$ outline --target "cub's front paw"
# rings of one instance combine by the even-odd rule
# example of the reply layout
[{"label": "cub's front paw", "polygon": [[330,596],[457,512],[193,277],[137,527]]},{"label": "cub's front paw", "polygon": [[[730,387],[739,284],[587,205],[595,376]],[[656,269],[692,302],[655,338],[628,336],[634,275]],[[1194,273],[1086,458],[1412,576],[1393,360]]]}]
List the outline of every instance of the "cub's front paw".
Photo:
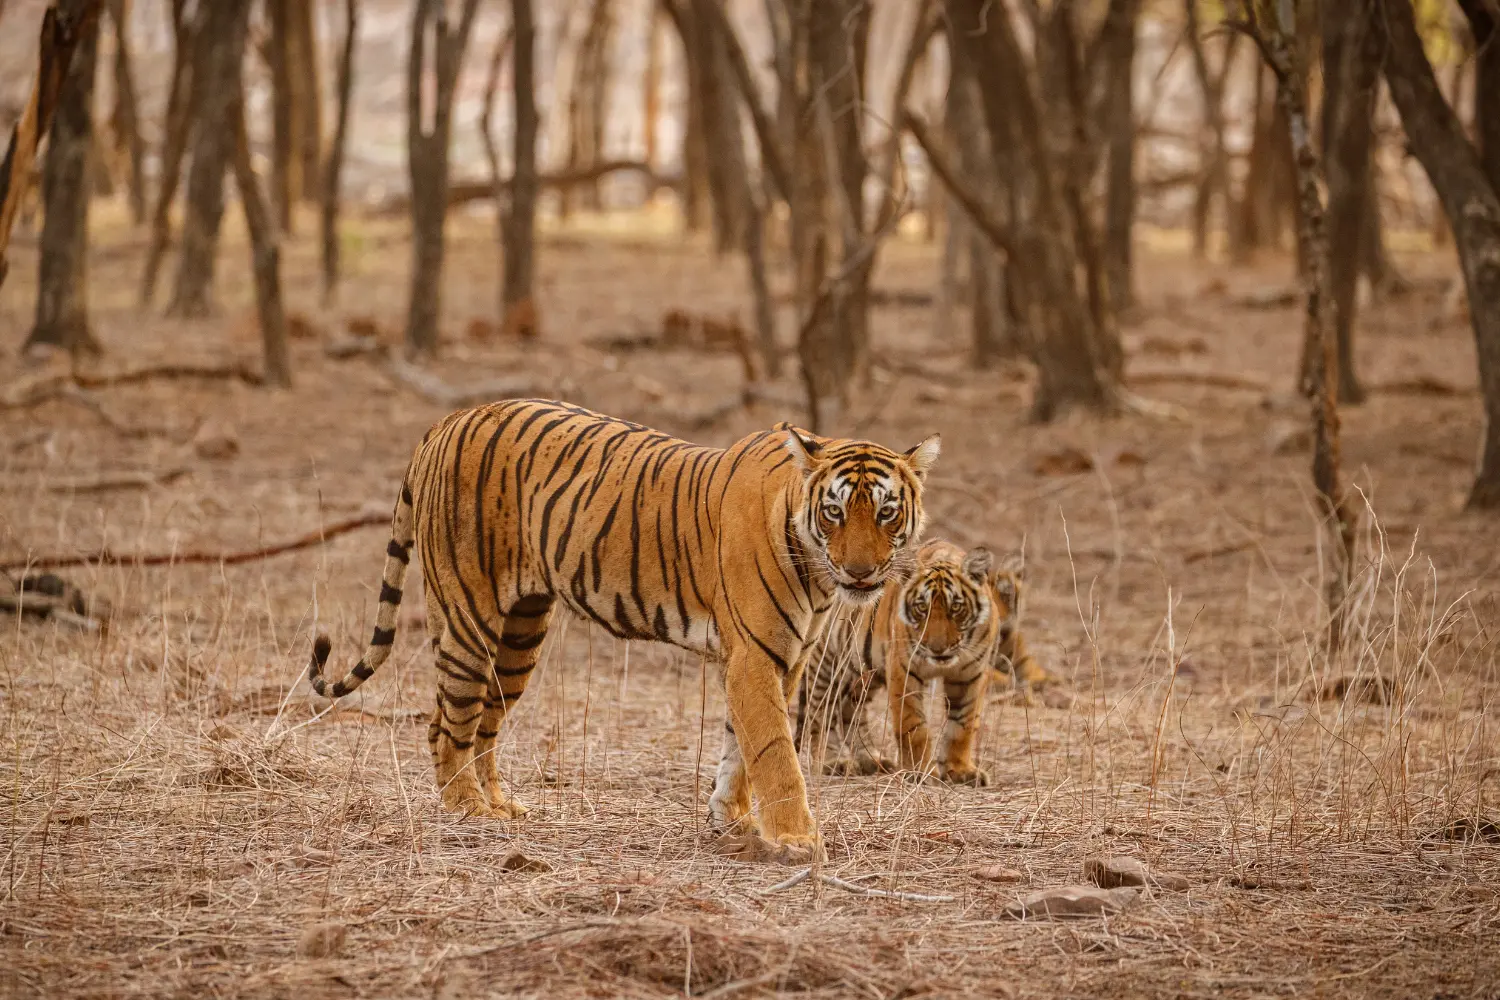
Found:
[{"label": "cub's front paw", "polygon": [[985,770],[971,766],[954,768],[945,768],[940,776],[942,780],[951,784],[978,787],[987,787],[990,783],[990,778]]},{"label": "cub's front paw", "polygon": [[931,767],[917,767],[901,770],[900,775],[904,780],[915,784],[928,784],[935,783],[940,779],[935,769]]}]

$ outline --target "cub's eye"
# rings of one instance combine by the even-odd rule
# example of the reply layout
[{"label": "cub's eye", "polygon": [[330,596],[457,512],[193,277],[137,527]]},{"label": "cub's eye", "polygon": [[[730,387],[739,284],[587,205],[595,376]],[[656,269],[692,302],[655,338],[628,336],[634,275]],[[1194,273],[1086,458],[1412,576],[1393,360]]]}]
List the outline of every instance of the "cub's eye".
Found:
[{"label": "cub's eye", "polygon": [[962,595],[956,595],[951,602],[951,606],[955,611],[962,610],[965,605],[965,600]]}]

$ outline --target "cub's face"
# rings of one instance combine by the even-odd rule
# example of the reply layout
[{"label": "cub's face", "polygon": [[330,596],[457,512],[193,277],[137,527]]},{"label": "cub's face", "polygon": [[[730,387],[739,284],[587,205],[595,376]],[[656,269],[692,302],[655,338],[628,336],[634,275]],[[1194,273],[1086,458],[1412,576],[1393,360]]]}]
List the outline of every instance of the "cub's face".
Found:
[{"label": "cub's face", "polygon": [[868,442],[815,439],[788,425],[779,426],[788,433],[786,446],[804,475],[800,503],[794,514],[800,539],[843,598],[860,604],[877,600],[885,583],[910,567],[912,550],[926,522],[921,499],[923,480],[940,453],[940,438],[934,434],[903,454]]},{"label": "cub's face", "polygon": [[993,635],[991,625],[996,619],[999,601],[992,578],[994,559],[988,548],[978,547],[966,553],[951,542],[936,540],[921,546],[915,572],[898,593],[897,615],[914,636],[918,654],[937,664],[960,662],[981,654]]},{"label": "cub's face", "polygon": [[999,621],[1001,638],[1005,638],[1013,631],[1019,614],[1024,573],[1019,560],[1008,559],[992,573],[992,586],[995,612]]}]

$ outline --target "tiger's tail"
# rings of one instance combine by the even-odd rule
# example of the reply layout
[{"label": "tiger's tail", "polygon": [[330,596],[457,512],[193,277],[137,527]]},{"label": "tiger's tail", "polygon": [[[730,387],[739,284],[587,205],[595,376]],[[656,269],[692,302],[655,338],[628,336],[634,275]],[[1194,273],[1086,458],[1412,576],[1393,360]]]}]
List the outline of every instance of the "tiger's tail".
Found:
[{"label": "tiger's tail", "polygon": [[391,538],[388,545],[380,592],[376,623],[369,645],[363,657],[343,679],[331,684],[322,673],[331,651],[331,641],[325,633],[316,637],[308,672],[310,685],[318,696],[336,699],[357,690],[383,664],[390,654],[396,634],[399,608],[403,595],[402,586],[408,568],[413,540],[413,499],[409,488],[404,482],[392,518]]}]

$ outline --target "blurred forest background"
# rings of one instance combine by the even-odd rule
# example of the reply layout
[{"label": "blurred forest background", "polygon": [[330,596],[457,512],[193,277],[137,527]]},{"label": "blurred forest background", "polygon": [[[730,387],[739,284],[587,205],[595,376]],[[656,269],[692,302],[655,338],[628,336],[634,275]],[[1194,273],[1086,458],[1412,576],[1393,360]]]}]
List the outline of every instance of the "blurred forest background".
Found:
[{"label": "blurred forest background", "polygon": [[[0,991],[8,995],[225,994],[848,995],[1169,995],[1490,996],[1500,978],[1495,736],[1500,486],[1500,3],[1483,0],[0,0],[0,398],[0,657],[0,887]],[[438,810],[422,735],[432,693],[413,584],[392,666],[344,704],[317,704],[301,682],[313,631],[329,628],[347,652],[366,635],[390,505],[413,446],[453,408],[530,394],[567,399],[704,443],[724,444],[779,420],[904,448],[937,429],[945,450],[926,492],[932,534],[1025,555],[1023,630],[1055,684],[994,694],[978,753],[995,787],[972,790],[810,776],[831,865],[849,880],[953,898],[938,905],[771,884],[784,876],[716,857],[701,827],[723,700],[695,657],[564,626],[499,748],[503,779],[539,811],[514,828],[465,823]],[[1131,852],[1192,881],[1100,924],[997,923],[1015,892],[1077,879],[1082,859]]]}]

